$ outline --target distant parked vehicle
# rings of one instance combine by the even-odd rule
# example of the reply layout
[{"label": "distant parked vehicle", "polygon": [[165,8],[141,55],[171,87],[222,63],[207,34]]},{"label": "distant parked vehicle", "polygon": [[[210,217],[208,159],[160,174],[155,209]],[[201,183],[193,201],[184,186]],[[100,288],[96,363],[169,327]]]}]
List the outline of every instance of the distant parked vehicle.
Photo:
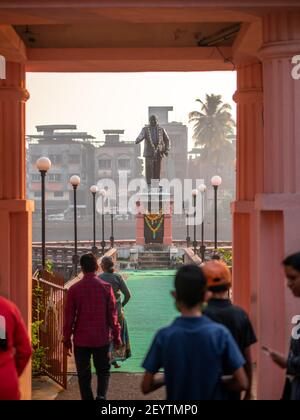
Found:
[{"label": "distant parked vehicle", "polygon": [[47,220],[50,221],[64,221],[65,219],[65,217],[63,213],[59,214],[52,214],[47,216]]},{"label": "distant parked vehicle", "polygon": [[120,221],[129,220],[129,215],[127,214],[116,214],[114,217],[114,218],[116,221]]}]

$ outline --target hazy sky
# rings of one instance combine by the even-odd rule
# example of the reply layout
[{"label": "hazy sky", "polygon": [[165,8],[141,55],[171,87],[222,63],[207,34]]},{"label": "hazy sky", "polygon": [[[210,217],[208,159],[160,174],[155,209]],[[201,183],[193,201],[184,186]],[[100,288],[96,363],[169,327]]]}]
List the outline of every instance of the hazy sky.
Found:
[{"label": "hazy sky", "polygon": [[[141,129],[148,120],[148,106],[174,106],[174,111],[170,115],[170,121],[177,121],[188,124],[188,112],[199,108],[199,104],[195,102],[196,98],[204,99],[206,93],[222,94],[224,100],[232,105],[234,118],[236,110],[232,97],[236,89],[236,72],[220,72],[194,73],[189,73],[27,73],[27,88],[30,93],[30,99],[27,103],[27,134],[36,134],[35,126],[42,124],[76,124],[80,131],[86,131],[98,139],[103,139],[102,129],[125,129],[124,140],[135,140]],[[188,130],[191,140],[192,130]]]}]

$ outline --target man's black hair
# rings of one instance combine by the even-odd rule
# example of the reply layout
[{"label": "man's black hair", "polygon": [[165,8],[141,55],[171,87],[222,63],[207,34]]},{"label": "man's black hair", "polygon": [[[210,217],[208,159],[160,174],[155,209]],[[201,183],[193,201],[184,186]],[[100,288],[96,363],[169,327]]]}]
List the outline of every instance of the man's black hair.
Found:
[{"label": "man's black hair", "polygon": [[175,288],[178,301],[190,308],[202,303],[203,303],[206,291],[207,291],[207,283],[202,269],[195,265],[185,265],[179,269],[176,275],[175,280]]},{"label": "man's black hair", "polygon": [[285,266],[290,266],[297,271],[300,272],[300,252],[298,253],[294,253],[296,254],[291,255],[284,259],[283,264]]},{"label": "man's black hair", "polygon": [[97,270],[98,266],[97,260],[93,253],[89,253],[84,255],[80,258],[80,265],[82,269],[85,273],[93,273]]}]

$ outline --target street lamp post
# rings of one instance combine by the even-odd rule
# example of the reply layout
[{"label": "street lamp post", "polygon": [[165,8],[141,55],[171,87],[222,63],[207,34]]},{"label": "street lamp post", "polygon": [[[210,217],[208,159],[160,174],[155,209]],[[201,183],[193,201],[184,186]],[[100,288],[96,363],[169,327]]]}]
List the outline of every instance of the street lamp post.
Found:
[{"label": "street lamp post", "polygon": [[96,195],[98,191],[98,187],[95,185],[94,185],[90,187],[90,192],[92,193],[93,201],[93,243],[92,252],[96,257],[98,253],[98,249],[96,245]]},{"label": "street lamp post", "polygon": [[46,225],[45,219],[46,215],[45,204],[45,178],[48,171],[50,170],[51,166],[51,161],[46,157],[40,157],[36,162],[36,166],[39,171],[40,171],[41,177],[41,208],[42,218],[41,216],[42,222],[42,235],[41,233],[42,239],[42,265],[43,269],[45,269],[46,261],[46,254],[45,233],[45,223]]},{"label": "street lamp post", "polygon": [[115,247],[114,246],[114,213],[112,208],[111,210],[111,236],[110,238],[111,248]]},{"label": "street lamp post", "polygon": [[218,189],[219,187],[222,183],[222,178],[219,176],[215,176],[211,179],[211,183],[214,188],[214,212],[215,216],[214,218],[215,222],[215,226],[214,231],[215,229],[214,240],[214,246],[215,252],[217,251],[218,247],[218,202]]},{"label": "street lamp post", "polygon": [[190,240],[189,223],[189,218],[188,209],[185,208],[185,203],[184,200],[182,206],[183,210],[186,220],[186,228],[187,226],[186,235],[186,243],[188,249],[190,244]]},{"label": "street lamp post", "polygon": [[104,200],[107,194],[107,192],[105,189],[101,189],[100,192],[100,194],[102,198],[102,239],[101,243],[102,257],[105,253],[105,248],[106,244],[105,239],[105,233],[104,228],[105,230],[104,210]]},{"label": "street lamp post", "polygon": [[197,208],[196,206],[197,198],[199,191],[196,189],[195,188],[192,192],[193,201],[194,213],[194,227],[193,225],[194,231],[194,236],[193,243],[194,255],[197,255],[197,245],[198,245],[196,236],[197,230],[196,218],[197,214]]},{"label": "street lamp post", "polygon": [[186,210],[186,217],[187,233],[186,241],[187,243],[187,248],[189,248],[191,240],[190,234],[189,223],[189,217],[188,210]]},{"label": "street lamp post", "polygon": [[198,189],[201,194],[202,210],[202,214],[201,233],[201,242],[200,253],[202,261],[203,263],[205,260],[205,255],[206,247],[204,241],[204,201],[205,193],[207,188],[205,184],[201,184],[198,188]]},{"label": "street lamp post", "polygon": [[80,184],[80,177],[76,175],[73,175],[70,179],[70,184],[72,185],[73,189],[73,195],[74,199],[73,203],[74,209],[74,246],[73,265],[75,275],[77,275],[78,264],[79,262],[77,244],[77,189]]}]

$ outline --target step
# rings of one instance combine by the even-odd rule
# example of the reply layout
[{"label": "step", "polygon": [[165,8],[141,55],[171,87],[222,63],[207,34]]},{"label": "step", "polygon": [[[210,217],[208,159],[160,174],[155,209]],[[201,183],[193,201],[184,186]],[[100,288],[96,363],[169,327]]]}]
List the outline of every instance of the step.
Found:
[{"label": "step", "polygon": [[139,253],[139,258],[147,258],[151,257],[158,258],[170,258],[170,254],[162,254],[156,253],[158,254],[149,253],[145,254]]},{"label": "step", "polygon": [[144,270],[154,270],[165,269],[169,269],[170,267],[171,266],[159,265],[155,265],[151,266],[147,265],[139,265],[137,269]]},{"label": "step", "polygon": [[170,258],[168,255],[167,257],[163,256],[142,256],[138,258],[140,259],[138,260],[146,260],[144,261],[150,260],[154,260],[152,259],[158,260],[169,261],[170,259]]},{"label": "step", "polygon": [[170,264],[169,262],[165,263],[163,263],[155,261],[149,262],[145,262],[139,261],[139,266],[169,266]]},{"label": "step", "polygon": [[162,254],[169,255],[170,253],[171,252],[163,251],[140,251],[139,254],[156,254],[154,255],[158,254]]}]

